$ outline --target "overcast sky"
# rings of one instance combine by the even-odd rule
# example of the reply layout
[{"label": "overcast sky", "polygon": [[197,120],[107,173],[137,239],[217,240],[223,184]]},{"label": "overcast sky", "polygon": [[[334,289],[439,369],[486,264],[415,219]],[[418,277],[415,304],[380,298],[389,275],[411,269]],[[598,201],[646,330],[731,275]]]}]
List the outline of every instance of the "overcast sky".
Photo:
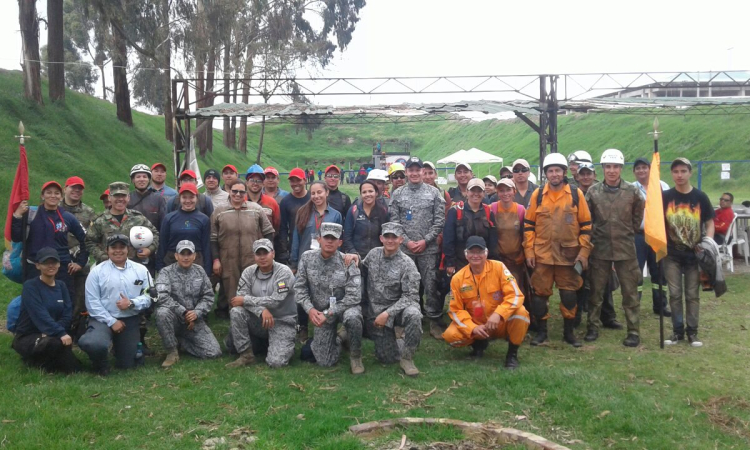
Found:
[{"label": "overcast sky", "polygon": [[[336,77],[470,75],[654,71],[697,71],[750,69],[750,39],[747,33],[750,16],[750,1],[703,2],[699,3],[655,0],[621,2],[601,1],[527,1],[369,0],[362,13],[350,46],[326,70],[313,72],[317,76]],[[2,0],[0,19],[0,68],[18,69],[21,52],[17,0]],[[337,101],[326,98],[316,100],[321,104],[368,104],[407,101],[431,101],[435,99],[398,97],[367,99],[351,97]],[[39,15],[46,15],[46,2],[38,1]],[[41,42],[46,42],[46,31],[41,23]]]}]

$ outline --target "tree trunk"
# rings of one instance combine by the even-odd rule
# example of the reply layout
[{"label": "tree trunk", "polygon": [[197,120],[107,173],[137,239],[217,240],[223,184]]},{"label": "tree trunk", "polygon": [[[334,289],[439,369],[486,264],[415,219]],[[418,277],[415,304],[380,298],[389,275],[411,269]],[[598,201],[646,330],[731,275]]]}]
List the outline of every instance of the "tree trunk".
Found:
[{"label": "tree trunk", "polygon": [[[205,94],[204,85],[204,77],[205,65],[202,57],[197,55],[196,58],[196,79],[197,77],[196,86],[196,103],[195,101],[196,108],[201,108],[204,102],[203,98]],[[206,150],[202,142],[202,134],[198,133],[196,136],[196,144],[199,150],[200,156],[205,156]],[[199,129],[204,120],[200,119],[196,119],[196,129]]]},{"label": "tree trunk", "polygon": [[[209,50],[209,57],[206,78],[206,87],[207,97],[203,107],[213,106],[215,95],[213,92],[215,83],[215,78],[217,57],[215,47],[212,45]],[[211,123],[207,126],[203,132],[204,136],[204,142],[208,152],[213,152],[213,119],[208,119]]]},{"label": "tree trunk", "polygon": [[[223,67],[224,97],[224,103],[230,103],[230,60],[231,54],[230,39],[227,39],[225,42]],[[223,143],[226,147],[231,148],[231,122],[229,117],[225,117],[223,121]]]},{"label": "tree trunk", "polygon": [[24,77],[24,85],[25,97],[43,106],[41,86],[39,43],[39,28],[36,7],[36,0],[18,0],[19,6],[19,21],[22,38],[22,45],[23,61],[22,66]]},{"label": "tree trunk", "polygon": [[[244,68],[244,75],[240,77],[246,81],[243,81],[242,96],[242,103],[248,104],[249,100],[250,87],[251,79],[248,77],[252,70],[253,53],[250,50],[250,46],[248,46]],[[239,140],[239,149],[243,154],[247,155],[247,117],[243,116],[240,121]]]},{"label": "tree trunk", "polygon": [[264,134],[266,122],[265,115],[262,118],[261,128],[260,132],[259,145],[256,160],[256,164],[260,165],[261,163],[261,156],[263,145],[264,138]]},{"label": "tree trunk", "polygon": [[[230,138],[231,136],[230,145],[231,149],[237,150],[237,135],[236,137],[237,129],[237,124],[236,117],[232,117],[231,120]],[[233,101],[235,104],[237,103],[239,83],[237,78],[235,78],[233,88]]]},{"label": "tree trunk", "polygon": [[113,72],[113,80],[118,119],[129,126],[133,126],[129,89],[127,77],[127,47],[125,37],[118,31],[118,27],[112,21],[112,31],[114,48],[112,52]]},{"label": "tree trunk", "polygon": [[98,67],[100,68],[102,85],[102,99],[106,101],[107,99],[107,91],[105,77],[104,65],[103,63]]},{"label": "tree trunk", "polygon": [[169,30],[169,0],[161,0],[160,5],[160,19],[162,26],[162,43],[160,49],[160,61],[157,63],[163,67],[162,76],[162,82],[164,86],[165,96],[163,100],[163,106],[165,125],[165,136],[168,141],[173,142],[173,115],[171,93],[172,95],[171,74],[171,40]]},{"label": "tree trunk", "polygon": [[48,41],[47,51],[48,59],[48,82],[49,97],[52,102],[60,101],[64,101],[65,97],[65,70],[64,63],[63,30],[63,0],[47,0]]}]

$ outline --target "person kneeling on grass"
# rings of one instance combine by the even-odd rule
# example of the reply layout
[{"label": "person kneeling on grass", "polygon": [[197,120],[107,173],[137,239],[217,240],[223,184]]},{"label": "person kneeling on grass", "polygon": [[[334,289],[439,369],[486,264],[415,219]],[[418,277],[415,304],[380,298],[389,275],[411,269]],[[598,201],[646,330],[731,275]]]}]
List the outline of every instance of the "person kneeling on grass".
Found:
[{"label": "person kneeling on grass", "polygon": [[517,351],[525,336],[530,322],[528,313],[523,305],[524,297],[513,276],[502,262],[487,260],[488,251],[484,239],[478,236],[472,236],[467,241],[465,252],[469,265],[457,272],[452,279],[451,288],[453,296],[449,308],[449,316],[453,320],[442,336],[453,347],[473,346],[473,350],[469,356],[482,357],[492,338],[503,338],[509,341],[505,363],[505,367],[512,370],[518,367]]},{"label": "person kneeling on grass", "polygon": [[221,350],[218,342],[205,321],[214,304],[214,293],[211,282],[203,267],[194,263],[196,256],[195,246],[191,240],[181,240],[176,246],[175,257],[178,261],[161,270],[157,278],[156,285],[158,296],[155,315],[157,327],[162,339],[167,356],[161,367],[169,368],[179,360],[178,345],[192,356],[203,359],[221,357]]},{"label": "person kneeling on grass", "polygon": [[314,338],[308,340],[302,349],[301,358],[308,361],[315,361],[319,366],[328,367],[337,364],[341,351],[341,344],[337,338],[336,327],[342,322],[348,338],[351,372],[356,375],[364,372],[361,355],[361,351],[363,320],[361,310],[361,275],[356,263],[346,263],[345,258],[338,250],[342,243],[341,236],[343,227],[337,223],[323,222],[320,227],[319,237],[316,238],[320,248],[304,252],[299,261],[297,276],[294,286],[296,301],[308,315],[315,327]]},{"label": "person kneeling on grass", "polygon": [[272,242],[266,238],[256,240],[253,244],[255,263],[244,270],[239,281],[237,295],[230,300],[230,332],[225,341],[226,346],[230,353],[239,353],[239,359],[225,365],[230,368],[246,366],[255,362],[254,353],[266,353],[266,363],[274,369],[288,365],[295,348],[297,309],[293,291],[294,275],[289,267],[274,261],[275,253]]},{"label": "person kneeling on grass", "polygon": [[147,289],[152,285],[152,280],[147,268],[143,265],[129,260],[128,255],[129,238],[122,234],[114,234],[106,239],[107,259],[92,269],[86,282],[86,307],[89,313],[88,330],[79,340],[78,345],[91,359],[95,371],[104,377],[110,373],[108,360],[109,346],[113,344],[117,368],[127,369],[136,367],[136,355],[140,338],[139,327],[140,320],[139,314],[150,307],[152,301]]},{"label": "person kneeling on grass", "polygon": [[58,251],[50,247],[42,247],[36,254],[36,268],[40,275],[24,282],[21,300],[22,306],[16,329],[12,347],[23,359],[26,364],[52,372],[72,373],[80,371],[81,367],[80,363],[72,351],[72,339],[68,332],[72,318],[72,303],[65,283],[55,279],[61,264]]}]

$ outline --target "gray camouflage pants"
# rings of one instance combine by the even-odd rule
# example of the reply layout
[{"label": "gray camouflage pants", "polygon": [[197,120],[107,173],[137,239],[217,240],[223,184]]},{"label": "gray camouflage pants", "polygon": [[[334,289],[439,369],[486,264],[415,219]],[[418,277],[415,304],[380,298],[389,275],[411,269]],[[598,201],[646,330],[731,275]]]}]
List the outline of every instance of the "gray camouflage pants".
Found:
[{"label": "gray camouflage pants", "polygon": [[388,327],[378,328],[374,326],[374,317],[367,320],[370,334],[375,345],[375,353],[376,357],[381,363],[388,364],[398,362],[401,358],[408,359],[412,359],[421,341],[422,329],[421,321],[422,317],[419,306],[414,305],[406,308],[394,317],[393,326],[399,326],[404,327],[404,336],[402,345],[399,345],[395,336],[395,331],[393,327]]},{"label": "gray camouflage pants", "polygon": [[425,297],[424,307],[427,318],[431,320],[439,320],[443,314],[444,304],[444,299],[439,295],[438,288],[438,274],[439,254],[419,254],[415,255],[409,255],[411,259],[415,262],[421,277],[421,282]]},{"label": "gray camouflage pants", "polygon": [[165,350],[169,352],[175,350],[179,347],[189,354],[200,359],[215,358],[221,356],[222,352],[219,344],[216,338],[204,320],[200,319],[196,321],[193,330],[188,330],[182,318],[178,317],[173,311],[166,308],[157,308],[155,314],[156,325],[162,339]]},{"label": "gray camouflage pants", "polygon": [[314,327],[314,334],[311,348],[318,365],[325,367],[329,367],[335,365],[338,361],[341,351],[341,346],[337,339],[337,326],[341,321],[348,334],[349,344],[350,358],[357,358],[361,357],[363,319],[360,306],[353,306],[334,316],[329,316],[324,324],[319,327]]},{"label": "gray camouflage pants", "polygon": [[274,326],[269,330],[263,329],[261,318],[241,307],[233,307],[230,311],[230,332],[225,342],[229,350],[241,353],[251,348],[252,338],[268,339],[269,344],[265,362],[272,368],[278,368],[288,365],[294,353],[296,333],[296,319],[274,319]]}]

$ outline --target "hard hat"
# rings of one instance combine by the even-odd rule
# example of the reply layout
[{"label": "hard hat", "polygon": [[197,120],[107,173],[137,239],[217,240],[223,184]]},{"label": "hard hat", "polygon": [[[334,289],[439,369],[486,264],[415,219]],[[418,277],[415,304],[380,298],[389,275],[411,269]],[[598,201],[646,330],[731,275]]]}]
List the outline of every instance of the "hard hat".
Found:
[{"label": "hard hat", "polygon": [[404,171],[405,173],[405,168],[403,164],[399,163],[394,163],[389,166],[388,172],[388,176],[392,175],[395,172],[400,171]]},{"label": "hard hat", "polygon": [[603,152],[600,161],[601,164],[615,164],[624,165],[624,157],[621,151],[614,149],[608,149]]},{"label": "hard hat", "polygon": [[568,162],[593,162],[591,155],[587,152],[582,150],[578,150],[570,154],[568,158]]},{"label": "hard hat", "polygon": [[388,180],[388,174],[385,170],[379,169],[374,169],[369,172],[367,176],[367,180],[371,180],[387,182]]},{"label": "hard hat", "polygon": [[135,174],[139,173],[143,173],[147,174],[150,179],[152,175],[151,170],[147,165],[143,164],[135,164],[131,169],[130,173],[130,177],[133,178]]},{"label": "hard hat", "polygon": [[145,248],[149,246],[153,243],[153,236],[152,232],[149,228],[142,226],[133,226],[130,231],[130,242],[134,249],[138,249]]},{"label": "hard hat", "polygon": [[247,171],[245,176],[246,180],[253,174],[257,174],[261,175],[262,179],[265,179],[265,172],[263,168],[259,165],[257,164],[253,164],[255,165],[250,166]]},{"label": "hard hat", "polygon": [[558,153],[550,153],[544,158],[543,165],[544,172],[550,166],[560,166],[565,169],[569,168],[568,167],[567,160],[562,154]]}]

